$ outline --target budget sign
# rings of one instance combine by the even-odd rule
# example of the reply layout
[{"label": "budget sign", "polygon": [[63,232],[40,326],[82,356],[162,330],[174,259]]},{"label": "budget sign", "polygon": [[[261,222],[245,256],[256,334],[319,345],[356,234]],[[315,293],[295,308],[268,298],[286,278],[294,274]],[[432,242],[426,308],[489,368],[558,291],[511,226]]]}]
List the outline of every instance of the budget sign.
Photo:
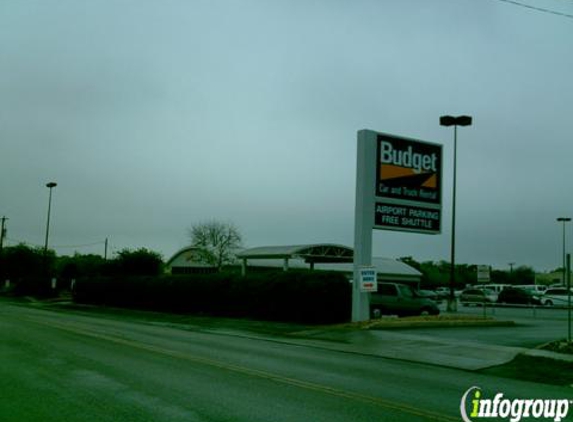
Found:
[{"label": "budget sign", "polygon": [[441,205],[442,157],[442,146],[440,145],[383,134],[377,134],[377,153],[376,196],[406,201]]}]

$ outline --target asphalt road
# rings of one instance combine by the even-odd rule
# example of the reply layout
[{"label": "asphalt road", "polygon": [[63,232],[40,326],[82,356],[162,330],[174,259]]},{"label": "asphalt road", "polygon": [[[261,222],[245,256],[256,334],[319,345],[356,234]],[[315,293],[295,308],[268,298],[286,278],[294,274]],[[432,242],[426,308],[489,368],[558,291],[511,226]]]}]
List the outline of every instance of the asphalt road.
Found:
[{"label": "asphalt road", "polygon": [[437,367],[301,346],[242,336],[183,330],[145,323],[51,311],[0,303],[0,420],[4,422],[49,421],[66,422],[83,421],[251,421],[459,421],[460,396],[470,387],[476,385],[493,394],[500,391],[510,397],[573,398],[571,389],[511,380]]}]

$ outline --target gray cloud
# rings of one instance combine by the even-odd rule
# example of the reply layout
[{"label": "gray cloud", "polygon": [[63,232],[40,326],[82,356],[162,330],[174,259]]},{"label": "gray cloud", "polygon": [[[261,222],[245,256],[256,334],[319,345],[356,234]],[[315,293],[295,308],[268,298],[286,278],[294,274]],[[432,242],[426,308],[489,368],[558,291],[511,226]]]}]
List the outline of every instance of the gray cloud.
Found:
[{"label": "gray cloud", "polygon": [[[444,233],[438,237],[376,231],[374,253],[392,257],[411,255],[423,260],[449,259],[452,131],[437,125],[440,114],[470,113],[475,125],[459,130],[459,256],[462,261],[503,266],[510,261],[549,269],[560,264],[560,229],[554,218],[572,212],[573,201],[568,193],[570,176],[571,52],[572,20],[529,11],[498,2],[450,1],[318,2],[210,1],[121,2],[40,1],[0,3],[0,199],[0,213],[9,216],[10,238],[42,243],[47,201],[46,181],[55,180],[52,245],[81,245],[109,238],[113,248],[144,246],[160,250],[166,257],[187,242],[187,228],[196,221],[214,218],[236,221],[250,245],[332,241],[353,245],[356,130],[367,128],[445,144]],[[102,251],[100,244],[79,251]]]}]

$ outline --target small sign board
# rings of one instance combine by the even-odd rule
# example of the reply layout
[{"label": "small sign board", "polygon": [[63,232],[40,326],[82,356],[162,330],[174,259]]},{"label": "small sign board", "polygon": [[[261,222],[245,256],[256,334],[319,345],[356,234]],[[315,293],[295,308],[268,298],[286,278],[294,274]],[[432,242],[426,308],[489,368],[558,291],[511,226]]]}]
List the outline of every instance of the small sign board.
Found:
[{"label": "small sign board", "polygon": [[477,282],[480,283],[488,283],[491,281],[490,274],[490,266],[486,265],[478,265],[477,268]]},{"label": "small sign board", "polygon": [[360,292],[377,292],[377,273],[375,267],[368,266],[366,267],[360,267],[359,272]]},{"label": "small sign board", "polygon": [[441,209],[431,208],[412,205],[388,203],[383,201],[377,201],[375,205],[374,224],[374,228],[403,231],[411,231],[420,233],[437,234],[441,233]]}]

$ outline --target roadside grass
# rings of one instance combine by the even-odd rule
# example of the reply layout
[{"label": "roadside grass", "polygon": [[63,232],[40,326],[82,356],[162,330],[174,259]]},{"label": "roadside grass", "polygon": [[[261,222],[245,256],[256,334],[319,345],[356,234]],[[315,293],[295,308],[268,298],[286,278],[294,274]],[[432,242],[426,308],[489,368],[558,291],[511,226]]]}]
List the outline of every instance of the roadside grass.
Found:
[{"label": "roadside grass", "polygon": [[560,361],[548,358],[523,355],[518,355],[515,359],[506,364],[477,371],[476,372],[488,375],[546,384],[562,386],[573,384],[573,362]]},{"label": "roadside grass", "polygon": [[244,318],[233,318],[196,314],[182,314],[92,305],[79,305],[72,303],[55,304],[54,308],[62,308],[69,311],[95,313],[123,319],[127,318],[150,323],[175,326],[185,329],[209,329],[247,331],[265,335],[292,336],[297,337],[324,331],[336,331],[405,328],[454,327],[515,325],[513,321],[500,321],[493,318],[469,315],[441,315],[433,316],[391,317],[359,322],[323,325],[309,325],[283,322],[259,320]]},{"label": "roadside grass", "polygon": [[263,335],[280,336],[310,329],[311,326],[300,324],[271,321],[272,322],[242,318],[228,318],[216,316],[171,313],[92,305],[77,305],[73,303],[56,303],[49,305],[52,310],[59,310],[87,315],[100,315],[109,318],[134,321],[157,325],[161,325],[190,331],[213,330],[248,331]]},{"label": "roadside grass", "polygon": [[319,333],[339,331],[424,328],[465,327],[479,326],[485,327],[515,325],[513,321],[502,321],[489,317],[474,315],[446,314],[433,316],[387,317],[361,322],[351,322],[338,324],[316,325],[310,325],[298,323],[260,320],[245,318],[232,318],[205,314],[175,313],[100,305],[78,304],[72,302],[67,298],[60,298],[56,300],[34,300],[30,298],[13,298],[13,302],[29,303],[41,306],[47,306],[56,311],[62,311],[83,314],[99,315],[117,319],[126,319],[158,325],[162,325],[191,331],[211,330],[247,331],[262,335],[300,337],[312,336]]}]

